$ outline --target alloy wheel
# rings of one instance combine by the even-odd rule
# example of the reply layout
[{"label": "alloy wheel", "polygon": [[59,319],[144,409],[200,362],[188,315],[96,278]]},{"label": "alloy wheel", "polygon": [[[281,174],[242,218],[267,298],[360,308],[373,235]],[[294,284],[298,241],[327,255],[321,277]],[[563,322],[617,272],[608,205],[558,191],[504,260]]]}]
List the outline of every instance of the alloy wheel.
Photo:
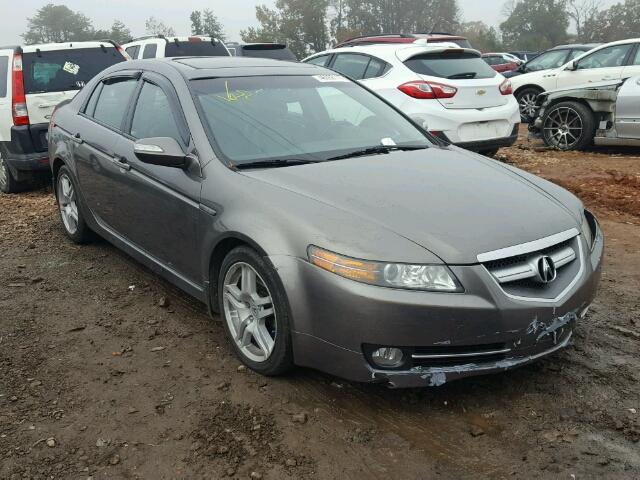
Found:
[{"label": "alloy wheel", "polygon": [[579,141],[583,132],[583,124],[582,119],[578,112],[572,108],[568,107],[558,107],[550,112],[546,117],[543,125],[545,137],[550,145],[562,150],[568,150],[575,146]]},{"label": "alloy wheel", "polygon": [[522,115],[527,117],[532,118],[535,113],[536,109],[536,104],[537,94],[530,92],[532,93],[527,93],[521,96],[519,101],[520,111]]},{"label": "alloy wheel", "polygon": [[70,178],[66,174],[62,174],[58,181],[58,201],[62,219],[66,230],[71,235],[75,234],[78,229],[79,219],[78,212],[78,208],[76,200],[76,193]]},{"label": "alloy wheel", "polygon": [[237,262],[230,267],[225,276],[223,286],[223,302],[225,319],[234,342],[245,357],[252,361],[260,363],[268,360],[274,348],[277,334],[277,318],[271,294],[263,279],[250,264],[242,262]]}]

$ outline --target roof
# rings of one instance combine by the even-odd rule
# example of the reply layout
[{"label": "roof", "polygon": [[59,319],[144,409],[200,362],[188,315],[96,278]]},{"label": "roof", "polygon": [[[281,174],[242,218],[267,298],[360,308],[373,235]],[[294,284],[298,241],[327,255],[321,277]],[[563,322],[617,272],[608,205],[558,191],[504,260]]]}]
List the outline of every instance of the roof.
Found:
[{"label": "roof", "polygon": [[81,41],[65,42],[41,44],[26,45],[22,46],[17,45],[5,46],[0,46],[0,50],[14,50],[22,49],[23,52],[28,53],[36,52],[37,50],[44,51],[53,51],[70,49],[93,48],[100,48],[102,45],[110,48],[117,46],[112,40],[97,40],[95,41]]},{"label": "roof", "polygon": [[404,43],[388,44],[368,44],[337,47],[312,55],[302,60],[304,62],[310,59],[318,56],[341,52],[360,53],[374,55],[388,61],[399,59],[403,61],[417,54],[425,52],[436,52],[454,49],[472,52],[479,54],[478,50],[472,49],[464,48],[452,43],[442,42],[444,43],[412,43],[408,44]]},{"label": "roof", "polygon": [[412,43],[418,39],[425,39],[433,41],[446,40],[466,40],[466,37],[447,33],[436,32],[432,33],[397,34],[378,34],[361,36],[352,38],[338,44],[337,47],[349,45],[354,45],[372,43],[398,43],[403,44]]},{"label": "roof", "polygon": [[129,68],[134,68],[154,62],[168,64],[179,71],[188,79],[219,77],[273,75],[307,75],[335,73],[322,67],[310,64],[262,58],[246,57],[178,57],[173,58],[133,61],[136,63],[126,62]]},{"label": "roof", "polygon": [[571,44],[559,45],[554,47],[548,50],[566,49],[569,48],[584,48],[591,49],[596,47],[602,45],[601,43],[588,43],[586,44]]}]

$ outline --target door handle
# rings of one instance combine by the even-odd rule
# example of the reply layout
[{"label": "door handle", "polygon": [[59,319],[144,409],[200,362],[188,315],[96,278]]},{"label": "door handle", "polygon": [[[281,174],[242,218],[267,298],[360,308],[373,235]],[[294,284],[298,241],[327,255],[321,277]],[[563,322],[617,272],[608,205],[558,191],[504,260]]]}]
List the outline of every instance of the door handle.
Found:
[{"label": "door handle", "polygon": [[131,170],[131,166],[130,166],[125,158],[116,156],[114,159],[114,162],[118,167],[128,171]]}]

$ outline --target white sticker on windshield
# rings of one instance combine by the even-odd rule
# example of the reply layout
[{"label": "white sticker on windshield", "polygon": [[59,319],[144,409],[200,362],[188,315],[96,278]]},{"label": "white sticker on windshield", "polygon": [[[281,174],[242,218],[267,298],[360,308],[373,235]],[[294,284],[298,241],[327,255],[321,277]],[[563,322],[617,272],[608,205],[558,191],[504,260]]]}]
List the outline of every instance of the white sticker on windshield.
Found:
[{"label": "white sticker on windshield", "polygon": [[384,146],[393,146],[397,145],[395,141],[391,138],[387,138],[389,137],[381,139],[381,144]]},{"label": "white sticker on windshield", "polygon": [[326,75],[314,75],[313,78],[314,78],[320,82],[349,82],[349,80],[339,75],[334,75],[328,74]]},{"label": "white sticker on windshield", "polygon": [[75,75],[79,74],[80,66],[71,62],[66,62],[63,67],[64,71],[71,74]]}]

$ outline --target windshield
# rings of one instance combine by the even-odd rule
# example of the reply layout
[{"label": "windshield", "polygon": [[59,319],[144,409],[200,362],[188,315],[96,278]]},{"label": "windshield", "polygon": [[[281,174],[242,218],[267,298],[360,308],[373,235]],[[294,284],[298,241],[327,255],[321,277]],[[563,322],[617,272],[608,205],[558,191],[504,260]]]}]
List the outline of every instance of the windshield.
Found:
[{"label": "windshield", "polygon": [[297,61],[296,57],[285,45],[247,45],[242,47],[243,52],[243,56],[252,57],[292,61]]},{"label": "windshield", "polygon": [[229,56],[229,53],[222,43],[218,42],[213,43],[209,40],[193,41],[179,41],[177,42],[172,40],[165,46],[165,56],[168,57],[195,56]]},{"label": "windshield", "polygon": [[533,59],[526,64],[527,71],[536,71],[557,68],[563,65],[567,56],[568,49],[556,50],[546,52]]},{"label": "windshield", "polygon": [[108,67],[125,60],[124,56],[113,46],[102,48],[71,49],[52,51],[44,51],[23,54],[24,85],[26,94],[79,90],[96,75]]},{"label": "windshield", "polygon": [[222,155],[233,164],[270,160],[295,159],[321,161],[367,148],[383,146],[430,146],[427,135],[388,105],[360,86],[338,75],[319,75],[315,76],[265,76],[192,80],[192,87],[203,121],[214,144]]},{"label": "windshield", "polygon": [[421,54],[408,59],[403,63],[414,72],[423,75],[451,79],[484,79],[496,77],[496,72],[476,53],[454,50],[447,50],[442,52]]}]

